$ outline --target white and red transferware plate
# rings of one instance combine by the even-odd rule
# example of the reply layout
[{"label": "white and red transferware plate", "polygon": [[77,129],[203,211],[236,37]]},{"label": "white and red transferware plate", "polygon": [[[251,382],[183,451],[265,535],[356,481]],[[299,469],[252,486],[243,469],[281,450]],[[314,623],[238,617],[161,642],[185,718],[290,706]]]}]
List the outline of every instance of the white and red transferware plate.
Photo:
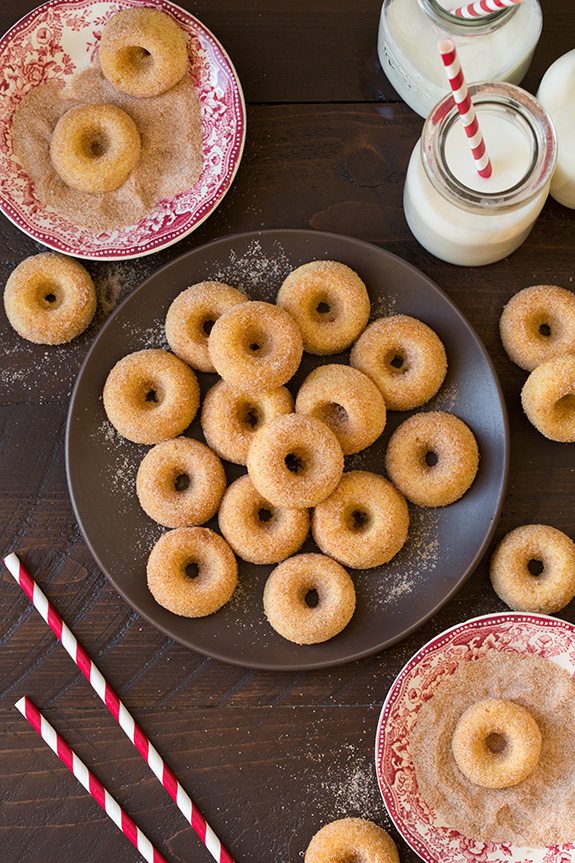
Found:
[{"label": "white and red transferware plate", "polygon": [[[55,250],[83,258],[108,260],[134,258],[150,254],[176,242],[199,226],[218,205],[230,186],[239,166],[245,141],[246,115],[244,99],[237,73],[221,44],[194,16],[167,0],[118,0],[114,3],[95,0],[50,0],[22,18],[0,39],[0,64],[3,79],[0,91],[0,209],[16,226],[36,240]],[[142,5],[157,8],[171,15],[187,35],[192,75],[201,107],[202,125],[203,171],[193,187],[173,197],[159,202],[151,213],[137,224],[109,232],[98,232],[72,223],[50,210],[37,199],[32,182],[13,155],[11,117],[20,100],[34,88],[49,81],[65,81],[94,62],[103,27],[111,15],[119,10]]]},{"label": "white and red transferware plate", "polygon": [[482,616],[463,622],[437,636],[420,649],[404,667],[392,685],[383,706],[377,729],[375,751],[376,770],[381,793],[388,811],[399,832],[414,851],[427,863],[575,863],[575,841],[564,845],[533,849],[474,840],[441,823],[437,815],[430,811],[420,796],[409,748],[409,737],[422,704],[430,699],[437,687],[463,663],[476,660],[493,651],[537,654],[559,665],[575,677],[575,625],[562,620],[542,615],[509,612]]}]

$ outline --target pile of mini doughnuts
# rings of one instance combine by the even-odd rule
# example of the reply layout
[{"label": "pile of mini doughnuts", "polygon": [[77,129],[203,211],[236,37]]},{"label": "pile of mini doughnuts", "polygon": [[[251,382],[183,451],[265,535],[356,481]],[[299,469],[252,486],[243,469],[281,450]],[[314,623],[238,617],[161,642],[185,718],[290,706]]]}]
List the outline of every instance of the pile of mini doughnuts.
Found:
[{"label": "pile of mini doughnuts", "polygon": [[[148,585],[157,602],[174,613],[195,618],[213,613],[231,598],[238,582],[236,556],[256,564],[278,564],[266,582],[262,603],[270,624],[283,637],[299,644],[319,643],[337,635],[349,622],[355,610],[355,586],[345,567],[368,569],[388,563],[406,543],[409,525],[408,502],[427,507],[449,506],[470,488],[478,468],[479,453],[474,434],[460,418],[438,411],[414,414],[396,429],[388,444],[385,463],[390,479],[364,470],[344,471],[344,456],[362,451],[380,437],[386,425],[386,410],[411,410],[426,403],[440,389],[447,371],[446,352],[439,338],[426,324],[404,314],[380,318],[368,325],[371,305],[365,283],[347,265],[331,261],[312,261],[293,270],[281,285],[275,304],[249,300],[241,291],[220,282],[201,282],[178,294],[168,310],[165,327],[170,351],[149,348],[123,357],[109,373],[102,396],[107,417],[120,435],[139,444],[153,445],[139,466],[135,489],[144,512],[168,529],[152,549],[147,566]],[[294,400],[286,385],[299,367],[303,351],[323,357],[351,348],[350,364],[320,364],[304,379]],[[194,370],[219,374],[220,378],[205,395],[200,418],[206,444],[181,435],[199,410],[200,392]],[[247,467],[247,473],[227,486],[221,459]],[[310,531],[322,554],[296,554]],[[221,535],[201,526],[217,514]]]}]

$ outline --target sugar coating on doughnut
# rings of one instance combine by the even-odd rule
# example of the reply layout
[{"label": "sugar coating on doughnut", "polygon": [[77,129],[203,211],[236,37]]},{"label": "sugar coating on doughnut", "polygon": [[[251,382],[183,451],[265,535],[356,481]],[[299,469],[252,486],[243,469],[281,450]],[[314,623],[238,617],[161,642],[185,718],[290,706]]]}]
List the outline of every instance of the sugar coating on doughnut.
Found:
[{"label": "sugar coating on doughnut", "polygon": [[343,474],[340,483],[330,496],[315,507],[312,517],[312,534],[321,551],[347,566],[360,569],[367,569],[387,563],[401,550],[407,538],[409,526],[409,516],[407,504],[402,494],[385,477],[366,471],[352,471]]},{"label": "sugar coating on doughnut", "polygon": [[327,824],[314,835],[305,853],[304,863],[365,863],[399,863],[399,855],[395,843],[385,830],[371,821],[358,818],[344,818]]},{"label": "sugar coating on doughnut", "polygon": [[248,476],[241,476],[229,486],[221,502],[218,518],[220,530],[236,554],[244,560],[257,564],[267,564],[278,563],[296,552],[304,542],[309,531],[310,519],[308,510],[274,506],[257,492]]},{"label": "sugar coating on doughnut", "polygon": [[500,699],[488,699],[472,705],[462,714],[455,728],[452,740],[452,752],[458,768],[473,784],[494,789],[512,787],[525,780],[537,766],[541,754],[542,736],[536,720],[526,708],[516,702]]},{"label": "sugar coating on doughnut", "polygon": [[7,281],[4,292],[4,306],[9,323],[21,337],[35,343],[53,345],[66,343],[83,332],[93,319],[97,305],[96,293],[93,281],[84,267],[74,259],[55,253],[43,253],[24,259],[12,272]]},{"label": "sugar coating on doughnut", "polygon": [[364,283],[356,272],[343,263],[332,261],[312,261],[301,266],[290,273],[281,286],[276,299],[277,304],[288,311],[297,322],[303,335],[304,347],[308,353],[319,355],[337,354],[347,349],[366,327],[370,312],[370,300]]},{"label": "sugar coating on doughnut", "polygon": [[191,286],[179,294],[170,305],[165,322],[166,337],[171,350],[193,368],[205,372],[216,372],[209,356],[208,347],[208,336],[215,321],[224,313],[240,303],[247,301],[247,297],[240,291],[224,283],[212,281],[205,281]]},{"label": "sugar coating on doughnut", "polygon": [[492,556],[490,574],[492,585],[499,597],[511,608],[517,611],[551,614],[561,610],[575,597],[575,543],[563,532],[553,527],[539,524],[519,526],[502,539]]},{"label": "sugar coating on doughnut", "polygon": [[204,444],[192,438],[181,437],[161,442],[155,446],[146,454],[139,467],[136,479],[136,490],[140,504],[148,516],[166,527],[193,526],[203,524],[216,514],[227,484],[224,468],[219,458]]},{"label": "sugar coating on doughnut", "polygon": [[225,540],[211,529],[199,527],[180,527],[163,534],[151,550],[147,566],[147,584],[156,602],[176,615],[194,618],[207,616],[219,610],[233,595],[238,582],[237,563],[234,554]]},{"label": "sugar coating on doughnut", "polygon": [[386,469],[392,481],[410,502],[423,507],[436,507],[449,505],[463,496],[471,486],[477,473],[479,462],[479,452],[476,440],[471,430],[462,420],[451,414],[437,411],[415,414],[399,426],[390,438],[386,455]]},{"label": "sugar coating on doughnut", "polygon": [[186,74],[189,65],[185,35],[172,17],[158,10],[147,8],[134,8],[120,11],[114,14],[105,25],[100,41],[98,57],[104,77],[119,89],[135,97],[150,97],[160,95],[175,86]]},{"label": "sugar coating on doughnut", "polygon": [[303,349],[301,333],[294,319],[284,310],[271,304],[259,301],[248,301],[229,310],[215,322],[208,339],[208,346],[210,358],[218,374],[232,386],[241,391],[257,394],[278,388],[290,380],[300,364]]},{"label": "sugar coating on doughnut", "polygon": [[340,364],[328,364],[314,369],[303,382],[297,395],[295,408],[296,412],[316,417],[329,426],[338,439],[345,455],[355,453],[371,445],[383,432],[386,422],[386,406],[382,395],[374,383],[365,375],[356,369]]},{"label": "sugar coating on doughnut", "polygon": [[302,508],[314,506],[327,497],[335,489],[342,475],[344,459],[340,444],[331,430],[320,420],[300,414],[290,414],[278,418],[263,427],[254,437],[248,452],[247,467],[253,484],[264,498],[279,506]]},{"label": "sugar coating on doughnut", "polygon": [[499,325],[501,339],[505,350],[512,361],[525,370],[531,371],[545,361],[567,353],[575,353],[575,293],[562,287],[551,285],[536,285],[524,289],[515,294],[503,309]]},{"label": "sugar coating on doughnut", "polygon": [[378,319],[370,324],[353,347],[350,356],[350,364],[364,373],[375,383],[382,393],[389,410],[411,410],[428,402],[439,391],[447,372],[447,358],[443,344],[434,331],[421,321],[406,315],[397,315]]},{"label": "sugar coating on doughnut", "polygon": [[132,117],[116,105],[92,103],[71,108],[60,118],[53,131],[50,143],[50,157],[54,168],[66,185],[81,192],[90,193],[101,193],[116,190],[127,180],[140,158],[141,146],[140,133]]},{"label": "sugar coating on doughnut", "polygon": [[200,397],[197,379],[193,371],[181,360],[169,352],[159,349],[146,349],[128,355],[117,362],[108,375],[103,392],[103,404],[108,418],[120,435],[136,443],[153,444],[178,436],[188,427],[197,412]]},{"label": "sugar coating on doughnut", "polygon": [[220,457],[237,464],[246,465],[249,447],[257,431],[276,418],[293,412],[293,399],[290,393],[284,386],[259,394],[248,395],[235,389],[224,381],[219,381],[206,394],[202,407],[201,422],[204,435],[208,444]]},{"label": "sugar coating on doughnut", "polygon": [[575,354],[568,354],[544,362],[531,372],[522,389],[521,397],[523,409],[529,420],[540,433],[551,440],[564,443],[575,442]]},{"label": "sugar coating on doughnut", "polygon": [[298,644],[314,644],[329,640],[342,631],[350,621],[355,609],[355,590],[352,580],[344,568],[334,560],[319,554],[300,554],[289,558],[281,563],[272,571],[265,584],[263,597],[264,611],[271,626],[284,638]]}]

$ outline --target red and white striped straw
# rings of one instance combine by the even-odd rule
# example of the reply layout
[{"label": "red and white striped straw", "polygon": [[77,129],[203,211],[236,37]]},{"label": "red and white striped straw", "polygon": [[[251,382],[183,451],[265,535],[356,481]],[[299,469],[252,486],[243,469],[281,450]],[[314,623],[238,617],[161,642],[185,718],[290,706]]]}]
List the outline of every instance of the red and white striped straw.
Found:
[{"label": "red and white striped straw", "polygon": [[478,122],[474,107],[471,100],[454,44],[449,38],[439,42],[439,49],[456,105],[462,121],[476,168],[480,176],[488,179],[492,173],[492,167]]},{"label": "red and white striped straw", "polygon": [[233,859],[157,751],[136,723],[132,716],[47,598],[15,554],[11,553],[3,559],[5,565],[59,640],[65,649],[131,741],[197,834],[217,863],[234,863]]},{"label": "red and white striped straw", "polygon": [[506,8],[521,4],[524,0],[478,0],[478,1],[452,10],[451,14],[461,18],[468,19],[487,17]]},{"label": "red and white striped straw", "polygon": [[91,772],[77,755],[55,730],[26,695],[14,705],[30,724],[116,825],[127,837],[148,863],[168,863],[165,859],[119,805],[115,799]]}]

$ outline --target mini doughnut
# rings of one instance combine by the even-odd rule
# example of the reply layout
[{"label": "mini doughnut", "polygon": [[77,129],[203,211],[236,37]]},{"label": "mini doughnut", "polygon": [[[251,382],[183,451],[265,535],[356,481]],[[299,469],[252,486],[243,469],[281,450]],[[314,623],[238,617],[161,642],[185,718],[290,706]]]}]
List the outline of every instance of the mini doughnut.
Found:
[{"label": "mini doughnut", "polygon": [[304,863],[365,863],[399,863],[399,855],[395,843],[386,831],[371,821],[358,818],[345,818],[327,824],[314,835],[305,854]]},{"label": "mini doughnut", "polygon": [[195,374],[183,361],[166,351],[159,349],[146,349],[128,355],[117,362],[108,375],[103,392],[103,403],[108,419],[120,435],[136,443],[153,444],[178,436],[189,426],[197,411],[199,404],[199,387]]},{"label": "mini doughnut", "polygon": [[293,318],[281,308],[265,302],[249,301],[238,305],[229,310],[215,322],[208,339],[209,356],[218,374],[232,386],[241,391],[258,394],[280,387],[290,379],[299,366],[303,350],[301,333]]},{"label": "mini doughnut", "polygon": [[280,507],[276,507],[270,503],[257,492],[248,476],[242,476],[229,486],[222,500],[218,516],[220,530],[236,554],[244,560],[257,564],[267,564],[278,563],[296,552],[302,545],[309,531],[310,521],[308,510]]},{"label": "mini doughnut", "polygon": [[329,640],[342,631],[350,621],[355,609],[355,590],[351,578],[342,566],[334,560],[319,554],[299,554],[282,562],[272,571],[265,584],[263,597],[264,611],[271,626],[284,638],[297,644],[315,644]]},{"label": "mini doughnut", "polygon": [[20,336],[34,343],[52,345],[66,343],[80,334],[87,328],[93,318],[97,306],[96,291],[91,277],[82,265],[73,259],[56,253],[42,253],[25,259],[12,271],[7,281],[4,293],[4,306],[9,323]]},{"label": "mini doughnut", "polygon": [[329,426],[338,439],[345,455],[355,453],[371,445],[383,432],[386,422],[386,406],[382,395],[373,382],[358,370],[342,364],[329,364],[314,369],[307,377],[301,386],[296,399],[296,412],[316,417]]},{"label": "mini doughnut", "polygon": [[428,507],[446,506],[461,498],[473,483],[478,469],[479,453],[476,439],[467,425],[460,419],[450,414],[436,411],[413,415],[399,426],[390,438],[386,455],[386,469],[391,479],[408,500],[419,506]]},{"label": "mini doughnut", "polygon": [[160,442],[150,450],[143,459],[137,472],[136,489],[140,504],[148,516],[164,526],[171,528],[203,524],[216,514],[226,487],[226,475],[220,460],[207,446],[196,440],[185,437]]},{"label": "mini doughnut", "polygon": [[386,563],[394,557],[404,545],[408,535],[409,521],[408,507],[403,496],[390,482],[380,475],[364,471],[353,471],[344,474],[338,486],[330,496],[315,507],[312,517],[312,531],[315,542],[323,552],[349,567],[363,569],[379,566]]},{"label": "mini doughnut", "polygon": [[509,607],[517,611],[551,614],[561,610],[575,597],[575,544],[565,533],[551,526],[537,524],[518,527],[506,535],[496,548],[491,560],[490,577],[495,592]]},{"label": "mini doughnut", "polygon": [[72,188],[85,193],[100,193],[112,191],[118,188],[127,180],[140,158],[141,144],[140,134],[134,121],[125,111],[112,104],[87,104],[72,108],[60,118],[53,132],[50,144],[50,155],[53,166],[65,184]]},{"label": "mini doughnut", "polygon": [[219,317],[230,308],[247,300],[245,295],[229,285],[213,281],[206,281],[194,285],[181,292],[174,300],[168,310],[165,327],[168,344],[174,353],[194,368],[204,372],[216,372],[209,357],[208,348],[208,336],[212,326]]},{"label": "mini doughnut", "polygon": [[559,442],[575,442],[575,354],[568,354],[544,362],[530,374],[522,389],[521,397],[523,409],[529,420],[540,433],[551,440]]},{"label": "mini doughnut", "polygon": [[319,355],[337,354],[348,348],[363,330],[367,324],[370,312],[370,300],[364,283],[355,272],[343,263],[331,261],[313,261],[299,267],[290,273],[281,286],[276,299],[277,305],[289,312],[296,321],[303,335],[304,349],[309,353]]},{"label": "mini doughnut", "polygon": [[177,84],[185,76],[189,65],[185,35],[173,19],[161,11],[149,8],[133,8],[120,11],[111,16],[103,30],[99,48],[99,60],[104,77],[117,88],[135,97],[152,97],[162,94]]},{"label": "mini doughnut", "polygon": [[195,618],[207,616],[219,610],[233,596],[238,580],[236,559],[227,542],[212,530],[200,527],[181,527],[164,533],[152,549],[147,566],[147,584],[156,602],[173,613],[181,616]]},{"label": "mini doughnut", "polygon": [[575,353],[575,293],[561,287],[552,285],[538,285],[523,289],[513,296],[504,308],[500,320],[500,335],[505,350],[512,361],[525,370],[531,371],[546,360],[568,353]]},{"label": "mini doughnut", "polygon": [[406,315],[396,315],[379,319],[370,324],[353,347],[350,356],[350,364],[371,378],[381,391],[389,410],[411,410],[428,402],[439,391],[447,372],[447,358],[443,344],[434,331],[421,321]]},{"label": "mini doughnut", "polygon": [[201,416],[201,422],[204,435],[208,444],[220,457],[237,464],[245,465],[250,444],[256,432],[277,417],[291,413],[293,409],[293,400],[289,391],[283,386],[264,393],[249,396],[233,388],[224,381],[219,381],[209,390],[204,399]]},{"label": "mini doughnut", "polygon": [[330,495],[337,485],[342,475],[344,459],[341,447],[333,432],[320,420],[299,414],[290,414],[273,420],[256,433],[249,449],[247,463],[248,472],[255,487],[265,499],[278,506],[301,508],[314,506]]},{"label": "mini doughnut", "polygon": [[517,785],[528,777],[537,766],[541,752],[542,736],[538,724],[529,711],[519,704],[512,701],[499,699],[488,699],[472,705],[462,714],[456,726],[452,740],[452,752],[458,768],[474,785],[495,789],[505,788]]}]

